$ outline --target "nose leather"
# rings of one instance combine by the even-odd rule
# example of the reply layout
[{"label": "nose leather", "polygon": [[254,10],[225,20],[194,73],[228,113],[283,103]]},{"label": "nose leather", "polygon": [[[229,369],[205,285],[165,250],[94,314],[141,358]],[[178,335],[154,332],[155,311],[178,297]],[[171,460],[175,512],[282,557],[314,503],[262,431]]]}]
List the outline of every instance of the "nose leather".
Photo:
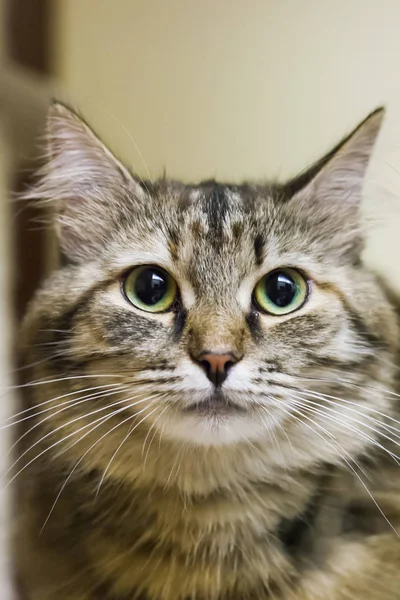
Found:
[{"label": "nose leather", "polygon": [[204,370],[209,380],[217,387],[221,386],[228,376],[229,369],[239,360],[233,353],[215,353],[206,351],[199,354],[195,360]]}]

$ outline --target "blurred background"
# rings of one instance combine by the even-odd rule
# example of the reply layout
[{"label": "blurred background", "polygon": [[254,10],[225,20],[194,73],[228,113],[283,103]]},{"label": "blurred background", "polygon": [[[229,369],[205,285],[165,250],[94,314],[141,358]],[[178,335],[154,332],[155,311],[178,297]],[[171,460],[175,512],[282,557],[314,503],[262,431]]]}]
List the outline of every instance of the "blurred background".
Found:
[{"label": "blurred background", "polygon": [[[18,336],[16,327],[37,284],[56,262],[55,244],[50,231],[37,226],[42,216],[37,209],[9,199],[26,184],[39,158],[38,146],[50,97],[56,96],[78,109],[119,157],[142,177],[157,178],[165,168],[167,175],[190,181],[213,177],[228,180],[287,178],[319,157],[377,106],[387,105],[387,116],[368,175],[363,209],[369,226],[366,260],[400,289],[400,0],[191,0],[0,0],[0,380],[5,389],[15,382],[13,350]],[[15,409],[16,400],[11,393],[2,396],[0,420]],[[0,436],[0,457],[9,441],[5,433]],[[0,502],[1,519],[7,519],[7,502]],[[0,575],[0,597],[5,598],[1,585],[7,576]]]}]

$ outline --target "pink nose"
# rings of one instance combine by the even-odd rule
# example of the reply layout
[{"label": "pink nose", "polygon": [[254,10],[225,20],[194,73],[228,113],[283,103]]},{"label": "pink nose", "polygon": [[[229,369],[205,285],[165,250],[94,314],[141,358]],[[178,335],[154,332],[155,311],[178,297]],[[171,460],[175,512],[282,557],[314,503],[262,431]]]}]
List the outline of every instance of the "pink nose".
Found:
[{"label": "pink nose", "polygon": [[195,360],[203,367],[209,380],[217,387],[221,385],[227,378],[229,369],[239,360],[231,353],[223,353],[202,352]]}]

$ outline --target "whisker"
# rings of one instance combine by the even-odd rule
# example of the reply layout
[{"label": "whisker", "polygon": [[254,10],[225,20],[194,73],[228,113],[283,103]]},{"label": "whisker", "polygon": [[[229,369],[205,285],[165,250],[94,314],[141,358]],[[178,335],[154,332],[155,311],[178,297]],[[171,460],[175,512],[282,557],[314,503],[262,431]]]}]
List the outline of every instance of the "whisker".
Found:
[{"label": "whisker", "polygon": [[[132,403],[118,410],[117,414],[131,408],[133,408],[139,404],[141,404],[150,400],[154,397],[156,397],[157,393],[155,393],[142,399]],[[65,448],[65,449],[60,452],[56,453],[57,458],[61,456],[66,452],[67,452],[78,443],[79,443],[80,439],[77,440]],[[130,402],[142,394],[138,395],[132,396],[125,400],[128,402]],[[99,418],[92,422],[92,424],[104,418],[104,417]],[[86,437],[86,433],[85,435],[82,437]]]},{"label": "whisker", "polygon": [[57,333],[68,334],[72,332],[70,330],[56,329],[38,329],[37,331],[40,333]]},{"label": "whisker", "polygon": [[[322,435],[317,432],[313,427],[308,425],[301,419],[305,419],[323,431],[342,451],[344,450],[326,429],[305,415],[300,411],[294,408],[290,411],[286,411],[281,405],[277,404],[276,405],[281,410],[297,420],[304,426],[308,427],[311,431],[319,437],[326,443],[331,446],[351,471],[356,477],[365,490],[384,519],[397,536],[400,537],[396,529],[389,520],[372,494],[360,476],[351,464],[341,453],[338,449],[334,446]],[[293,414],[295,412],[303,418],[300,419]],[[348,455],[351,461],[355,462],[353,458]]]},{"label": "whisker", "polygon": [[[396,438],[400,440],[400,435],[397,428],[371,416],[353,408],[349,408],[347,405],[347,401],[339,398],[335,401],[324,395],[326,394],[315,392],[317,393],[308,392],[300,390],[297,390],[298,393],[307,397],[323,400],[324,403],[342,408],[346,407],[346,410],[361,416],[375,424],[380,428],[388,432]],[[353,421],[361,423],[368,428],[375,431],[392,442],[398,444],[395,440],[383,434],[380,430],[376,430],[372,427],[367,425],[366,424],[351,417]],[[360,408],[369,409],[361,405],[360,404]],[[317,402],[316,405],[322,406],[322,404]],[[343,401],[344,406],[339,403]],[[386,419],[389,415],[385,415]],[[333,408],[328,410],[334,410]]]},{"label": "whisker", "polygon": [[[13,476],[11,480],[7,483],[6,488],[10,485],[19,474],[44,454],[61,443],[85,429],[94,424],[92,422],[83,426],[78,430],[71,433],[51,445],[41,452],[29,462]],[[56,430],[53,430],[36,442],[21,455],[7,471],[6,475],[11,471],[23,456],[44,439],[56,432]],[[110,418],[130,408],[147,400],[147,397],[134,403],[124,406],[111,414]],[[119,404],[124,402],[128,403],[133,399],[131,398],[115,403],[105,408],[93,412],[98,412]],[[72,423],[70,422],[56,429],[68,426]],[[86,416],[84,415],[75,420],[74,418],[73,422]],[[101,421],[105,417],[101,417],[96,421]]]},{"label": "whisker", "polygon": [[[270,435],[278,450],[281,456],[282,460],[282,464],[285,465],[285,461],[283,452],[278,440],[275,434],[274,429],[269,426],[264,420],[264,426]],[[273,422],[277,426],[283,431],[291,448],[293,448],[286,433],[275,417],[273,416],[271,412],[267,410],[267,407],[263,407],[268,416]],[[286,471],[286,465],[285,468]]]},{"label": "whisker", "polygon": [[[357,429],[358,428],[353,427],[344,421],[327,414],[324,410],[316,408],[314,406],[310,406],[304,405],[304,402],[311,402],[306,399],[299,398],[302,404],[302,408],[309,411],[319,415],[323,416],[323,418],[339,424],[344,428],[355,433],[362,438],[370,442],[372,445],[377,447],[385,452],[400,466],[400,457],[393,453],[388,449],[386,448],[376,440],[364,432]],[[327,409],[336,413],[337,414],[341,414],[331,409],[327,408]],[[367,426],[359,421],[354,421],[362,425]],[[375,432],[377,431],[369,427]],[[364,474],[368,479],[368,477],[364,472]],[[393,442],[389,437],[388,439]]]},{"label": "whisker", "polygon": [[[95,494],[95,498],[97,497],[100,491],[103,482],[109,470],[114,459],[124,444],[130,436],[137,428],[144,421],[152,414],[160,408],[158,405],[152,411],[144,416],[134,427],[129,429],[126,435],[121,442],[113,454],[103,473],[99,483]],[[146,407],[137,413],[136,412],[136,416],[146,411],[148,407]],[[154,400],[150,405],[154,404]]]},{"label": "whisker", "polygon": [[331,379],[323,377],[316,377],[296,376],[292,376],[298,379],[306,381],[316,381],[330,383],[337,385],[339,383],[350,387],[354,387],[363,391],[371,391],[375,392],[379,395],[387,395],[393,397],[400,398],[400,394],[390,390],[369,385],[359,385],[352,381],[347,380],[342,378],[339,380]]},{"label": "whisker", "polygon": [[[384,390],[379,390],[379,388],[375,388],[367,386],[359,386],[353,383],[347,382],[344,380],[342,383],[351,387],[354,387],[363,391],[367,390],[385,393],[390,393],[390,391]],[[400,421],[388,415],[370,407],[364,406],[363,408],[368,411],[383,417],[400,425]],[[326,397],[359,407],[360,403],[343,399],[329,394],[324,394]],[[324,378],[313,378],[299,377],[299,379],[314,381],[318,381],[330,383],[339,383],[336,381]],[[316,392],[303,388],[303,390],[312,393],[322,393],[320,392]],[[392,395],[400,398],[400,395],[393,392],[392,391]],[[297,390],[299,388],[293,388]]]},{"label": "whisker", "polygon": [[48,400],[18,413],[7,419],[7,421],[15,418],[29,411],[30,412],[34,411],[41,406],[51,403],[63,398],[81,393],[82,392],[97,390],[102,390],[92,394],[78,398],[74,398],[70,400],[60,403],[55,406],[35,412],[32,414],[17,420],[9,424],[0,426],[0,430],[8,428],[16,425],[29,419],[36,418],[38,415],[46,413],[63,406],[68,406],[75,402],[92,397],[96,397],[97,394],[101,394],[104,390],[106,392],[110,387],[121,390],[127,387],[123,384],[109,384],[107,385],[83,389],[73,391]]},{"label": "whisker", "polygon": [[[369,476],[361,466],[356,459],[351,456],[349,452],[344,449],[337,440],[335,435],[330,433],[326,428],[319,424],[319,427],[328,434],[329,432],[332,442],[338,445],[339,447],[357,467],[364,476],[368,479],[370,479]],[[308,410],[310,412],[314,410],[314,414],[318,414],[315,409],[313,409],[304,404],[300,397],[300,402],[295,402],[296,406],[301,408],[303,410]],[[345,425],[341,422],[339,423],[343,426]],[[314,420],[313,423],[317,424]],[[353,427],[353,433],[355,431]],[[333,418],[330,419],[333,421]],[[303,415],[305,417],[304,412]]]},{"label": "whisker", "polygon": [[[99,392],[95,394],[91,394],[68,402],[73,402],[65,407],[52,413],[48,416],[42,419],[23,434],[16,440],[8,451],[7,456],[10,454],[17,444],[21,442],[25,437],[35,429],[50,419],[63,412],[69,409],[75,408],[76,406],[86,402],[93,399],[102,399],[109,396],[119,393],[121,389],[116,390]],[[46,411],[40,411],[43,412],[48,412],[53,409],[46,409]],[[52,434],[60,428],[52,430]],[[71,424],[70,420],[65,426]],[[107,408],[113,405],[108,405],[104,408]],[[36,418],[36,415],[31,416]]]},{"label": "whisker", "polygon": [[153,422],[144,440],[142,448],[142,459],[144,454],[146,444],[150,434],[153,429],[154,429],[154,431],[149,443],[146,453],[144,457],[143,468],[145,468],[150,449],[151,446],[156,434],[157,434],[157,430],[156,427],[157,423],[169,407],[170,406],[166,405],[161,412]]},{"label": "whisker", "polygon": [[[164,486],[164,490],[166,490],[172,478],[173,473],[178,464],[178,460],[182,460],[184,449],[185,451],[187,443],[183,443],[180,452],[177,452],[175,459],[173,463],[168,477],[166,482]],[[178,465],[177,472],[178,474],[179,472],[179,467]]]},{"label": "whisker", "polygon": [[[274,416],[267,408],[267,407],[262,404],[258,399],[253,397],[253,401],[255,400],[258,407],[263,409],[263,411],[267,413],[268,417],[272,420],[282,433],[285,437],[292,452],[295,456],[298,454],[295,450],[287,433],[284,428]],[[268,425],[263,420],[265,426],[267,430],[269,429]],[[281,448],[279,447],[282,457],[283,459],[283,454]]]},{"label": "whisker", "polygon": [[[33,381],[28,383],[9,386],[6,387],[7,392],[15,390],[37,386],[45,385],[53,383],[60,383],[65,381],[85,379],[86,378],[91,378],[106,377],[115,378],[117,377],[124,378],[124,375],[118,374],[111,374],[98,373],[94,374],[89,374],[74,376],[70,376],[59,378]],[[5,396],[0,396],[1,398]]]},{"label": "whisker", "polygon": [[[89,447],[81,457],[75,464],[73,468],[64,482],[56,498],[44,523],[41,529],[40,534],[42,533],[53,512],[58,501],[63,491],[79,465],[84,459],[91,450],[113,431],[131,419],[133,419],[140,413],[137,413],[128,417],[101,436],[96,442]],[[103,424],[102,422],[94,428],[94,429]],[[110,415],[106,420],[110,418],[115,415]],[[144,401],[148,401],[147,397]],[[91,433],[93,430],[91,431],[87,433]],[[85,436],[88,434],[86,433]]]},{"label": "whisker", "polygon": [[[342,459],[354,474],[365,490],[378,510],[390,527],[393,530],[397,537],[400,537],[398,532],[387,517],[377,501],[365,483],[357,472],[348,460],[342,456],[341,457]],[[351,461],[357,464],[351,457],[349,457]],[[303,418],[307,418],[308,421],[309,419],[302,413]],[[318,425],[311,419],[309,420],[316,425]],[[340,457],[340,452],[337,450],[337,451]],[[349,456],[347,452],[345,453]]]}]

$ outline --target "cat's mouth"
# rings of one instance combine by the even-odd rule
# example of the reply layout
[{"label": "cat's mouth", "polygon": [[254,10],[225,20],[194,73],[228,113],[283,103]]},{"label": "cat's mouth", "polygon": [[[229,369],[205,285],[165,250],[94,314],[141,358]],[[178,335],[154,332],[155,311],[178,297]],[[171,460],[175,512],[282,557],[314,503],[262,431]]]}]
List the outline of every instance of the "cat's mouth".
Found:
[{"label": "cat's mouth", "polygon": [[212,394],[207,396],[203,399],[192,404],[185,408],[185,412],[193,414],[194,413],[201,415],[229,415],[240,412],[240,413],[244,413],[245,411],[244,407],[232,401],[221,391],[217,390]]}]

